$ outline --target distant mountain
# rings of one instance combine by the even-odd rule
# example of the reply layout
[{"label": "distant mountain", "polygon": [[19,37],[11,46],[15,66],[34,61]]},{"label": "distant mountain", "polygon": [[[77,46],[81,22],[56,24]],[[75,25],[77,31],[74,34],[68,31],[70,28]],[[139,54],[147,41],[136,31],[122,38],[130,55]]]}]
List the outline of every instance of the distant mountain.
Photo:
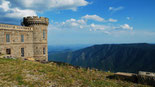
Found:
[{"label": "distant mountain", "polygon": [[50,45],[49,44],[48,49],[49,54],[51,51],[60,51],[69,50],[73,50],[73,51],[81,49],[86,47],[93,46],[89,44],[76,44],[74,45]]},{"label": "distant mountain", "polygon": [[146,71],[155,72],[155,45],[153,44],[140,43],[138,44],[112,44],[96,45],[79,50],[53,54],[49,55],[49,60],[64,62],[69,63],[73,65],[85,67],[95,68],[107,71],[118,72],[131,72]]},{"label": "distant mountain", "polygon": [[76,44],[74,45],[49,45],[48,48],[48,54],[49,54],[52,55],[50,54],[62,53],[67,52],[74,51],[87,47],[92,46],[89,44]]}]

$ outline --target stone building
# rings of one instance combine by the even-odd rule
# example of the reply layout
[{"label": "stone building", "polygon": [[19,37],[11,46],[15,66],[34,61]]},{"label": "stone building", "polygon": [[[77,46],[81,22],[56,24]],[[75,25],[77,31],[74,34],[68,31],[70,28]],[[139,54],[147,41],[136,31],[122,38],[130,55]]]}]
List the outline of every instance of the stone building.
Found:
[{"label": "stone building", "polygon": [[41,17],[39,18],[38,16],[35,16],[31,17],[24,17],[23,19],[22,26],[12,25],[4,24],[0,24],[0,54],[9,55],[12,57],[19,58],[35,58],[35,60],[44,60],[48,61],[48,53],[47,36],[47,28],[49,23],[49,19],[47,18]]}]

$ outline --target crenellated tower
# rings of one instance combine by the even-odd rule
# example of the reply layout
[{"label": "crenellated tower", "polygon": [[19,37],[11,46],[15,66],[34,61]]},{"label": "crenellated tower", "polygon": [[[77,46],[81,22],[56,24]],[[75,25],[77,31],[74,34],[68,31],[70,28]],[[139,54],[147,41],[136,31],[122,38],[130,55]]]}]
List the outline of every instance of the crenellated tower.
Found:
[{"label": "crenellated tower", "polygon": [[42,60],[40,61],[45,60],[47,61],[48,59],[48,52],[47,37],[47,28],[49,23],[49,19],[44,17],[32,16],[34,17],[24,17],[23,20],[22,24],[25,26],[32,27],[33,27],[33,46],[34,58],[37,60]]}]

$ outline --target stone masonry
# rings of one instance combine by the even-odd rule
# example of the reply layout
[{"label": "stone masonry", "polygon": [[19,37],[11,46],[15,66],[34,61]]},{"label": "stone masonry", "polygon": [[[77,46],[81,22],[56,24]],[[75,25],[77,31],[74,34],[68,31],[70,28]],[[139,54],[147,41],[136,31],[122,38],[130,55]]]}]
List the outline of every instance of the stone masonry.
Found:
[{"label": "stone masonry", "polygon": [[47,36],[47,28],[49,23],[49,19],[47,18],[41,17],[39,18],[38,16],[34,16],[32,17],[24,17],[23,19],[22,26],[12,25],[4,24],[0,24],[0,54],[9,55],[12,57],[17,58],[35,58],[35,60],[43,61],[44,60],[48,61],[48,53]]}]

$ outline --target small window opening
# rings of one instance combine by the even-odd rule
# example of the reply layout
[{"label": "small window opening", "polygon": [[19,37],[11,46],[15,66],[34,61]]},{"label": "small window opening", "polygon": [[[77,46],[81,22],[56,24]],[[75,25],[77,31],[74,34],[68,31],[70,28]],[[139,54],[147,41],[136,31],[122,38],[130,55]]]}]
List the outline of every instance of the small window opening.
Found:
[{"label": "small window opening", "polygon": [[10,34],[6,34],[6,42],[10,42]]},{"label": "small window opening", "polygon": [[21,42],[24,42],[24,35],[21,35]]},{"label": "small window opening", "polygon": [[43,48],[43,54],[46,54],[46,50],[47,49]]},{"label": "small window opening", "polygon": [[21,57],[24,57],[24,48],[21,48]]},{"label": "small window opening", "polygon": [[11,54],[11,49],[9,48],[7,49],[6,50],[6,54],[9,55]]},{"label": "small window opening", "polygon": [[45,30],[43,30],[43,38],[45,41],[46,34]]}]

